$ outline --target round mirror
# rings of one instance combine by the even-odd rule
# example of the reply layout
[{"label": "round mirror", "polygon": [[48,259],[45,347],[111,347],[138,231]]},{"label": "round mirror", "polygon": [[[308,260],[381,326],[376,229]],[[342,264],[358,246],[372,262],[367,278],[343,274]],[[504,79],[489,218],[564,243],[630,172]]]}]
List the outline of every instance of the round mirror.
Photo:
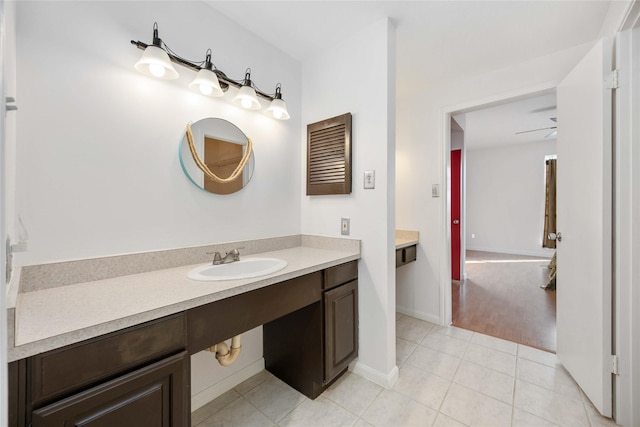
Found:
[{"label": "round mirror", "polygon": [[189,140],[189,132],[186,128],[180,147],[180,162],[183,170],[190,181],[203,190],[217,194],[230,194],[240,190],[249,182],[253,174],[255,161],[249,138],[234,124],[225,120],[217,118],[206,118],[190,124],[191,142]]}]

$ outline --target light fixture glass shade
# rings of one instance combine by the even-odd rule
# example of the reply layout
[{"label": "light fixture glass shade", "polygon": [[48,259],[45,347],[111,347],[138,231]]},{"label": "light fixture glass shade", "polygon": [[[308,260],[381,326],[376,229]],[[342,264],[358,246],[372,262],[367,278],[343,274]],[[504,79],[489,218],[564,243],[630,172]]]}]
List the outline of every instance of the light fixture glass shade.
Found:
[{"label": "light fixture glass shade", "polygon": [[224,95],[224,93],[221,88],[219,81],[216,74],[211,70],[202,67],[199,71],[193,81],[188,85],[192,89],[198,91],[204,95],[214,97],[220,97]]},{"label": "light fixture glass shade", "polygon": [[257,98],[256,92],[252,87],[247,85],[243,85],[233,99],[232,102],[237,105],[249,110],[257,110],[261,108],[261,105]]},{"label": "light fixture glass shade", "polygon": [[151,45],[150,44],[145,50],[140,60],[135,65],[136,70],[146,75],[162,79],[166,79],[169,80],[178,78],[178,73],[174,68],[168,55],[162,48]]},{"label": "light fixture glass shade", "polygon": [[275,119],[282,120],[289,120],[290,116],[287,110],[286,103],[281,99],[275,98],[270,104],[266,111],[266,114]]}]

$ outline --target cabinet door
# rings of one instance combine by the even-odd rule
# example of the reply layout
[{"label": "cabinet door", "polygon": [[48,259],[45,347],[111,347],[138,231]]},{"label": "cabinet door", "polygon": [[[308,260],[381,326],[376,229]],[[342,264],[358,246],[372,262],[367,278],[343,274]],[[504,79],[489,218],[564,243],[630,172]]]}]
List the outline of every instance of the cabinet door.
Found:
[{"label": "cabinet door", "polygon": [[32,427],[76,427],[185,427],[189,426],[190,405],[187,399],[189,391],[189,361],[187,352],[182,352],[106,383],[37,410],[33,412]]},{"label": "cabinet door", "polygon": [[357,356],[358,346],[358,314],[357,281],[355,280],[324,293],[325,357],[325,383],[328,383],[347,367],[350,362]]}]

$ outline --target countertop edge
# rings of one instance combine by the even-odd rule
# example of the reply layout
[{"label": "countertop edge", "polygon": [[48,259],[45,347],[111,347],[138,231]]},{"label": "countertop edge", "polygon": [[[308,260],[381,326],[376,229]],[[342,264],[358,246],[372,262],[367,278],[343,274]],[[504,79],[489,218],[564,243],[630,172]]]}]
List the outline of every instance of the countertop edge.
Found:
[{"label": "countertop edge", "polygon": [[416,245],[420,242],[417,240],[413,240],[401,241],[397,241],[400,239],[397,239],[395,248],[398,249],[400,249],[415,245]]}]

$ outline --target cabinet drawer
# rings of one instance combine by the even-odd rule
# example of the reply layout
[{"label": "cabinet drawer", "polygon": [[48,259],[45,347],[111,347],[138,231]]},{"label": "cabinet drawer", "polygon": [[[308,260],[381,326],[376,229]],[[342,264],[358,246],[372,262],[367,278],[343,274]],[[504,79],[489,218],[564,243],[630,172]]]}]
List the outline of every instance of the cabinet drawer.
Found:
[{"label": "cabinet drawer", "polygon": [[187,312],[188,332],[188,349],[191,355],[232,337],[269,322],[321,300],[322,272],[318,271],[313,273],[261,288],[202,306],[191,309]]},{"label": "cabinet drawer", "polygon": [[184,350],[183,352],[160,361],[40,409],[33,412],[32,425],[38,427],[76,426],[95,427],[113,426],[124,427],[185,427],[189,425],[190,409],[189,400],[189,356]]},{"label": "cabinet drawer", "polygon": [[35,405],[51,398],[65,395],[119,374],[178,351],[186,348],[185,335],[185,323],[183,314],[181,313],[80,343],[34,356],[31,360],[32,376],[31,380],[33,401]]},{"label": "cabinet drawer", "polygon": [[411,262],[416,261],[417,257],[417,245],[413,245],[404,248],[396,249],[396,267],[399,267]]},{"label": "cabinet drawer", "polygon": [[358,278],[358,268],[357,261],[350,262],[326,269],[324,277],[323,289],[327,290],[350,281]]},{"label": "cabinet drawer", "polygon": [[406,263],[411,262],[416,260],[417,247],[414,245],[408,247],[404,249],[405,251],[405,255],[404,262]]}]

